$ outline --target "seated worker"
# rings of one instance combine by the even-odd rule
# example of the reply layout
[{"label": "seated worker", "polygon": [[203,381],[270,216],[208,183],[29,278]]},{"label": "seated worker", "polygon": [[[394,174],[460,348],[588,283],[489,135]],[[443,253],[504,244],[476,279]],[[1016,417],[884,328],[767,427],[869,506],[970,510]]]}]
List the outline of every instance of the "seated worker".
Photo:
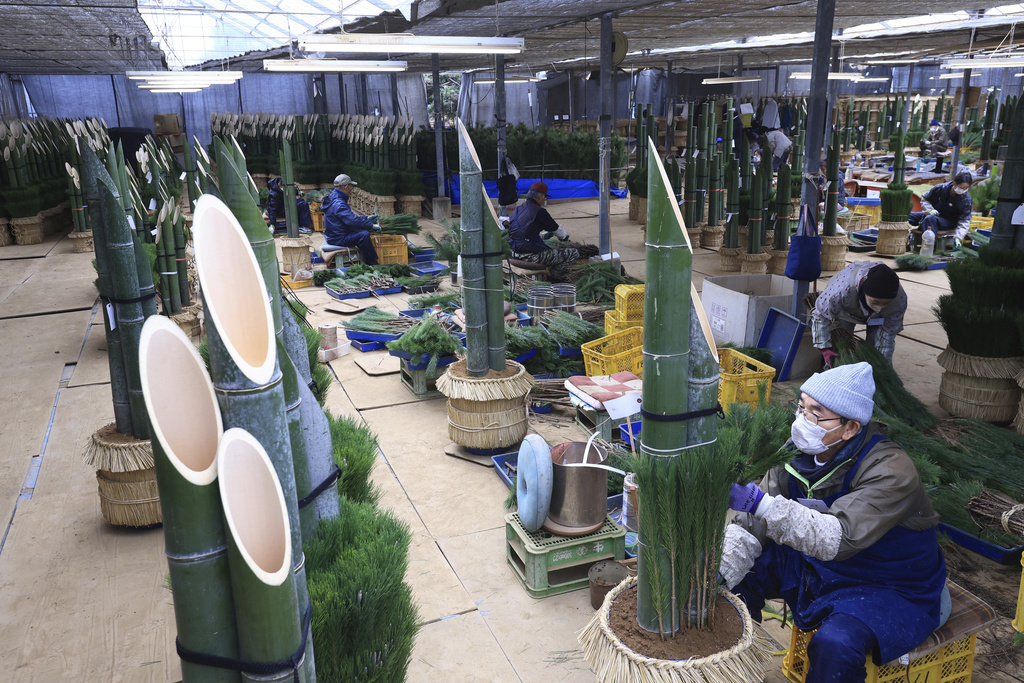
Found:
[{"label": "seated worker", "polygon": [[357,215],[349,206],[348,199],[352,187],[358,185],[346,174],[339,174],[334,181],[334,190],[321,201],[321,208],[324,214],[324,221],[326,244],[337,247],[358,247],[363,262],[368,265],[378,265],[378,256],[371,238],[371,231],[380,232],[380,226],[375,224],[379,216],[373,215],[365,217]]},{"label": "seated worker", "polygon": [[531,185],[524,203],[516,208],[509,217],[508,230],[513,258],[546,266],[572,262],[580,259],[580,252],[574,248],[565,248],[553,249],[543,242],[553,235],[564,242],[570,238],[564,227],[556,223],[544,206],[547,200],[548,186],[542,182],[536,182]]},{"label": "seated worker", "polygon": [[863,144],[862,149],[865,150],[873,150],[874,146],[869,133],[865,127],[861,122],[858,116],[855,115],[853,125],[855,134],[858,138],[858,145]]},{"label": "seated worker", "polygon": [[775,129],[765,133],[764,138],[773,155],[772,163],[773,171],[777,172],[782,165],[787,163],[793,144],[791,140],[781,130]]},{"label": "seated worker", "polygon": [[955,230],[956,238],[962,240],[967,234],[970,227],[972,211],[972,201],[969,190],[973,181],[971,173],[965,170],[958,173],[952,181],[933,186],[921,199],[922,211],[910,213],[908,221],[912,226],[919,226],[925,231],[931,231],[936,234]]},{"label": "seated worker", "polygon": [[821,350],[826,367],[830,367],[838,354],[832,347],[831,330],[834,325],[853,333],[856,324],[867,325],[866,340],[891,362],[896,336],[903,328],[903,321],[908,301],[897,274],[884,263],[859,261],[848,265],[831,279],[825,289],[818,297],[811,315],[812,345]]},{"label": "seated worker", "polygon": [[730,507],[740,513],[726,529],[721,574],[727,586],[741,598],[758,622],[766,599],[783,598],[792,610],[796,626],[804,630],[818,629],[808,643],[807,683],[847,683],[866,680],[866,657],[873,656],[877,664],[891,662],[917,647],[948,618],[951,605],[945,586],[946,566],[936,535],[938,520],[913,462],[902,448],[886,438],[882,427],[871,421],[875,388],[871,364],[860,362],[813,374],[801,387],[801,397],[792,406],[796,417],[791,428],[792,463],[772,469],[758,484],[732,485]]},{"label": "seated worker", "polygon": [[[269,193],[266,219],[272,230],[276,232],[287,230],[283,188],[281,178],[275,178],[269,179],[267,185]],[[311,233],[313,222],[308,203],[301,192],[296,192],[296,201],[297,217],[300,233]]]},{"label": "seated worker", "polygon": [[934,172],[941,173],[942,159],[940,155],[947,151],[949,143],[949,139],[948,134],[937,119],[932,119],[929,127],[929,131],[926,137],[920,141],[919,145],[922,156],[931,156],[935,158],[936,164]]}]

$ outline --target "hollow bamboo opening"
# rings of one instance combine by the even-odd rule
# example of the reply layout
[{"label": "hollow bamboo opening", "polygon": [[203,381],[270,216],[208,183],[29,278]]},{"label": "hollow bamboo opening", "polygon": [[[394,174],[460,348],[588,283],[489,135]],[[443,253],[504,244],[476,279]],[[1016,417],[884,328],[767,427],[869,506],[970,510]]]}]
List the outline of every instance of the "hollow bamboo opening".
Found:
[{"label": "hollow bamboo opening", "polygon": [[218,450],[219,466],[219,483],[224,515],[239,552],[255,575],[267,585],[280,585],[288,576],[292,551],[287,510],[282,490],[272,463],[263,448],[255,438],[246,431],[235,428],[224,433]]},{"label": "hollow bamboo opening", "polygon": [[200,357],[190,341],[176,324],[161,316],[151,316],[144,326],[140,340],[139,354],[143,395],[147,404],[154,437],[158,439],[168,459],[185,479],[196,485],[209,485],[217,476],[216,458],[219,440],[223,431],[222,420],[213,387]]},{"label": "hollow bamboo opening", "polygon": [[196,202],[193,237],[195,247],[197,271],[207,305],[206,312],[212,319],[226,348],[241,371],[254,383],[265,384],[272,377],[276,355],[273,321],[266,284],[255,256],[241,227],[228,207],[217,198],[205,195]]}]

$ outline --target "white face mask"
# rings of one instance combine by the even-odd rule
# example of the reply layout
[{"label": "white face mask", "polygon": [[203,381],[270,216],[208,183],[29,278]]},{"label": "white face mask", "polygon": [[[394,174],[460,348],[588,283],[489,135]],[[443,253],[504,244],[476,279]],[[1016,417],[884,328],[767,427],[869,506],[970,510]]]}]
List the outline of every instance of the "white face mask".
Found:
[{"label": "white face mask", "polygon": [[964,188],[954,187],[953,192],[959,195],[961,195],[965,194],[968,190]]},{"label": "white face mask", "polygon": [[822,441],[825,434],[845,426],[841,424],[829,431],[820,426],[812,423],[801,414],[796,417],[791,427],[791,437],[794,445],[801,451],[809,455],[817,455],[829,449]]},{"label": "white face mask", "polygon": [[874,304],[868,303],[868,308],[875,312],[881,312],[885,307],[885,305],[879,304]]},{"label": "white face mask", "polygon": [[930,129],[932,133],[937,132],[938,128],[939,127],[933,126]]}]

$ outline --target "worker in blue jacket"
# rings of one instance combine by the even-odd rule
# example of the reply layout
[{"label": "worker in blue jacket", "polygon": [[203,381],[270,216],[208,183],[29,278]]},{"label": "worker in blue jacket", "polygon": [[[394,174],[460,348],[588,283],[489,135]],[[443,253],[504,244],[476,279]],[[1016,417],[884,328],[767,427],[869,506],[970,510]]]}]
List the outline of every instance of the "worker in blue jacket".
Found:
[{"label": "worker in blue jacket", "polygon": [[738,594],[758,622],[766,599],[782,597],[793,611],[795,624],[804,631],[818,629],[808,643],[807,683],[846,683],[865,680],[867,657],[878,663],[889,663],[916,648],[948,618],[952,603],[945,585],[946,567],[936,534],[938,519],[913,461],[872,419],[875,387],[871,365],[862,361],[814,374],[802,384],[800,400],[792,404],[795,416],[787,446],[793,453],[792,463],[772,469],[758,484],[732,485],[730,508],[740,513],[726,529],[721,574],[728,588]]},{"label": "worker in blue jacket", "polygon": [[380,226],[376,224],[378,215],[360,216],[351,209],[348,203],[351,188],[358,185],[346,174],[339,174],[334,181],[334,190],[321,201],[321,208],[324,214],[325,237],[327,245],[337,247],[358,247],[363,262],[368,265],[377,265],[379,261],[371,236],[371,232],[380,232]]},{"label": "worker in blue jacket", "polygon": [[952,181],[933,186],[921,199],[922,211],[910,213],[908,222],[914,226],[920,226],[923,231],[931,231],[936,234],[955,230],[956,238],[962,240],[969,232],[972,213],[972,201],[969,191],[973,181],[971,173],[965,170],[958,173]]},{"label": "worker in blue jacket", "polygon": [[566,229],[555,221],[544,207],[547,200],[548,186],[542,182],[536,182],[531,185],[525,202],[514,210],[509,218],[508,229],[513,258],[546,266],[551,266],[580,260],[580,252],[574,248],[553,249],[543,241],[553,236],[564,242],[570,239]]}]

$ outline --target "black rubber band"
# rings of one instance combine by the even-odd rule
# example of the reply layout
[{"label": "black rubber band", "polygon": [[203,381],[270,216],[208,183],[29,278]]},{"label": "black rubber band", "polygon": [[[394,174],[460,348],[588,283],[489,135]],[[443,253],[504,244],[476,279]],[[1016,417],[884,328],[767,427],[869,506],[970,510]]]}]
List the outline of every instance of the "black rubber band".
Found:
[{"label": "black rubber band", "polygon": [[311,621],[312,606],[310,601],[307,606],[303,620],[303,628],[301,641],[297,650],[288,659],[275,662],[254,662],[198,652],[188,649],[181,645],[180,639],[176,638],[176,647],[177,653],[181,660],[190,663],[215,668],[235,671],[254,675],[265,676],[277,674],[287,670],[292,670],[294,683],[299,683],[299,676],[298,669],[305,652]]},{"label": "black rubber band", "polygon": [[670,415],[663,415],[651,412],[641,407],[641,415],[646,418],[656,422],[676,422],[716,415],[724,419],[725,415],[721,403],[712,408],[699,410],[685,413]]},{"label": "black rubber band", "polygon": [[1009,203],[1020,204],[1023,200],[1020,198],[997,198],[996,202],[1003,203]]},{"label": "black rubber band", "polygon": [[155,292],[131,299],[119,299],[111,297],[107,297],[101,294],[100,299],[107,303],[122,304],[128,304],[139,303],[156,297],[156,292]]},{"label": "black rubber band", "polygon": [[473,259],[489,257],[500,256],[505,256],[504,251],[500,252],[491,252],[476,254],[461,254],[461,259]]},{"label": "black rubber band", "polygon": [[326,491],[331,487],[339,480],[341,473],[340,467],[336,463],[334,469],[328,477],[318,485],[304,497],[298,501],[298,508],[301,510],[310,504],[321,494]]}]

